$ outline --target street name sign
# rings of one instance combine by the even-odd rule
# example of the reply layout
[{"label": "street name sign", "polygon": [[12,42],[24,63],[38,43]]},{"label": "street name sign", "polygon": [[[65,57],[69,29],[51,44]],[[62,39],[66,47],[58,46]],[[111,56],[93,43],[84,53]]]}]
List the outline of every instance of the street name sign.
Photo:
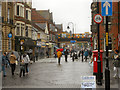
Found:
[{"label": "street name sign", "polygon": [[102,18],[101,14],[96,14],[93,19],[94,19],[94,22],[98,24],[100,24],[103,20],[103,16]]},{"label": "street name sign", "polygon": [[101,0],[101,6],[102,8],[101,7],[102,16],[112,16],[112,0]]},{"label": "street name sign", "polygon": [[82,79],[81,88],[96,88],[96,77],[94,76],[82,76],[81,79]]},{"label": "street name sign", "polygon": [[77,42],[74,40],[69,41],[72,43],[73,43]]},{"label": "street name sign", "polygon": [[11,38],[12,36],[11,32],[10,34],[9,32],[8,37]]}]

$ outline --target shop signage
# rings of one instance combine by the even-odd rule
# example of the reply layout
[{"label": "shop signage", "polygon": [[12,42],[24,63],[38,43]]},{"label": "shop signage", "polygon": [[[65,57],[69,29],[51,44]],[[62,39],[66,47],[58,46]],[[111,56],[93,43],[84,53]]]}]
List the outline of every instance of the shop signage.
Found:
[{"label": "shop signage", "polygon": [[85,76],[81,77],[82,81],[81,86],[81,88],[96,88],[96,77],[94,76]]},{"label": "shop signage", "polygon": [[37,41],[37,46],[41,46],[41,42],[39,41]]},{"label": "shop signage", "polygon": [[23,45],[24,41],[25,40],[20,40],[20,44]]}]

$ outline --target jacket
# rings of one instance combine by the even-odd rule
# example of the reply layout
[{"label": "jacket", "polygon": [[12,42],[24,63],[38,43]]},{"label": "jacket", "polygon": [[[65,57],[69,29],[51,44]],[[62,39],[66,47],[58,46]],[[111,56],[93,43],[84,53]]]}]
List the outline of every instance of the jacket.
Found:
[{"label": "jacket", "polygon": [[22,55],[22,59],[24,59],[24,63],[29,63],[30,61],[29,56],[27,54],[24,58]]},{"label": "jacket", "polygon": [[6,63],[6,56],[3,55],[2,58],[2,64],[5,65]]},{"label": "jacket", "polygon": [[60,58],[62,56],[62,52],[58,51],[57,53],[57,57]]},{"label": "jacket", "polygon": [[9,60],[10,60],[10,64],[15,64],[16,62],[16,56],[14,55],[10,55]]},{"label": "jacket", "polygon": [[84,56],[88,56],[88,51],[85,51],[84,54]]}]

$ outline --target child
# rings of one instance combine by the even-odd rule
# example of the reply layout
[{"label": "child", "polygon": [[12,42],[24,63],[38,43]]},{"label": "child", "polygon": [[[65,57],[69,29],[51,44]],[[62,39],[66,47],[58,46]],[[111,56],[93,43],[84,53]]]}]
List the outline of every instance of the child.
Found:
[{"label": "child", "polygon": [[20,78],[22,74],[22,72],[24,77],[25,75],[25,64],[24,59],[25,55],[23,55],[23,57],[21,61],[20,62]]}]

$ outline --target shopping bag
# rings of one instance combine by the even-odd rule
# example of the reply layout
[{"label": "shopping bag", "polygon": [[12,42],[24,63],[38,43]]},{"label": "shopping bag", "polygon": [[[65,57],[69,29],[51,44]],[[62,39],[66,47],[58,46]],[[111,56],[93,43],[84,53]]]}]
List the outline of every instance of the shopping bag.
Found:
[{"label": "shopping bag", "polygon": [[114,67],[113,70],[116,71],[116,67]]},{"label": "shopping bag", "polygon": [[15,61],[16,65],[18,65],[18,61]]}]

